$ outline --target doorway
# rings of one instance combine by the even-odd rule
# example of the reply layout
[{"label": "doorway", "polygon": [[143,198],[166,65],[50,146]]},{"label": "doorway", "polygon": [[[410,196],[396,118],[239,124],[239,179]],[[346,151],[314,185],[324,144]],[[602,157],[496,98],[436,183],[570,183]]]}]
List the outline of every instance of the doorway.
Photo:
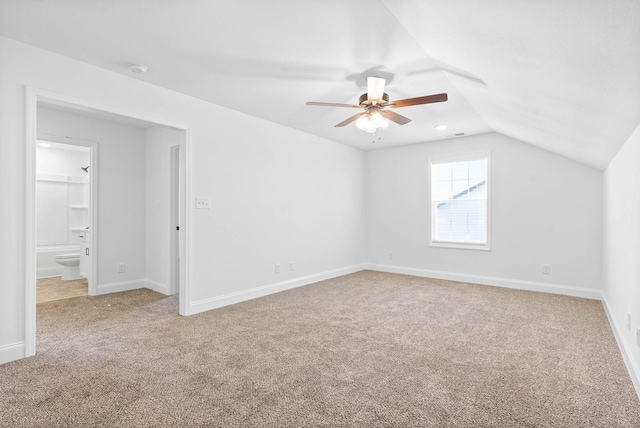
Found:
[{"label": "doorway", "polygon": [[[190,132],[188,127],[160,120],[156,120],[88,102],[28,87],[26,93],[26,166],[25,171],[26,199],[25,260],[25,356],[35,355],[36,349],[36,179],[36,146],[38,138],[38,107],[46,106],[89,118],[116,122],[133,126],[169,128],[175,137],[173,145],[177,147],[176,158],[178,175],[175,179],[177,189],[176,200],[171,206],[177,206],[178,225],[182,234],[176,237],[166,228],[166,247],[167,256],[161,261],[165,264],[170,252],[175,252],[177,262],[171,274],[166,280],[168,294],[178,294],[178,310],[181,315],[191,315],[187,299],[189,292],[189,255],[188,248],[189,236],[182,231],[186,231],[191,213],[186,203],[189,190],[188,179],[188,161],[190,142]],[[96,191],[91,193],[94,201],[92,210],[87,209],[92,218],[89,227],[91,231],[91,243],[88,251],[92,259],[89,291],[92,295],[91,284],[95,286],[93,294],[104,294],[123,290],[119,289],[147,288],[155,289],[153,286],[148,286],[144,271],[136,281],[104,281],[105,275],[120,273],[120,263],[117,263],[117,271],[100,259],[108,233],[101,234],[102,238],[98,239],[99,231],[97,218],[100,208],[97,202],[98,176],[94,175],[91,180],[91,185]],[[98,143],[91,148],[92,160],[89,170],[97,171],[100,166],[97,161]],[[111,156],[124,164],[129,160],[124,156]],[[170,211],[167,202],[166,220],[169,224]],[[168,180],[171,170],[166,166],[164,170]],[[68,139],[65,133],[58,133],[58,138]],[[169,241],[177,241],[177,247],[169,246]],[[169,200],[170,189],[165,187],[166,196]],[[101,160],[104,146],[100,143]],[[100,180],[102,182],[108,174],[104,174]],[[100,220],[101,226],[104,221],[105,215]],[[166,158],[171,154],[167,151]],[[153,285],[155,281],[148,280]]]},{"label": "doorway", "polygon": [[92,233],[96,228],[94,209],[97,196],[97,187],[91,177],[96,175],[95,170],[96,144],[88,141],[82,141],[50,135],[39,134],[36,147],[36,192],[35,196],[36,222],[36,299],[37,303],[96,294],[92,265],[92,259],[95,253],[92,243]]}]

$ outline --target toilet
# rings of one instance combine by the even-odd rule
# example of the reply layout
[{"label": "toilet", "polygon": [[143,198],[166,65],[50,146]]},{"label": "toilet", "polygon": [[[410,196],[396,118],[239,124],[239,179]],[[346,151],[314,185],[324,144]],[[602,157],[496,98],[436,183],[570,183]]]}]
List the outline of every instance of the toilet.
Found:
[{"label": "toilet", "polygon": [[54,256],[54,261],[63,267],[62,280],[74,280],[78,279],[83,278],[80,274],[79,268],[80,262],[80,253],[70,253],[68,254],[62,254]]}]

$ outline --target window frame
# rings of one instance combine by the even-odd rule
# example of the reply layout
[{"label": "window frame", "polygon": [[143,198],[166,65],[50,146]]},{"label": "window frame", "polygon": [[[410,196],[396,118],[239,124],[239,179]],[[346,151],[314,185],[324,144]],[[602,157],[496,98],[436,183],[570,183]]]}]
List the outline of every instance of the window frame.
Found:
[{"label": "window frame", "polygon": [[[491,251],[491,189],[492,185],[491,172],[491,152],[487,150],[485,151],[479,151],[445,155],[431,156],[428,162],[428,184],[427,188],[428,194],[428,205],[429,227],[428,246],[432,247],[480,250]],[[432,192],[433,184],[432,170],[434,164],[452,163],[456,162],[478,160],[486,157],[487,165],[486,188],[486,243],[479,243],[452,241],[438,241],[434,240],[435,232],[435,210]]]}]

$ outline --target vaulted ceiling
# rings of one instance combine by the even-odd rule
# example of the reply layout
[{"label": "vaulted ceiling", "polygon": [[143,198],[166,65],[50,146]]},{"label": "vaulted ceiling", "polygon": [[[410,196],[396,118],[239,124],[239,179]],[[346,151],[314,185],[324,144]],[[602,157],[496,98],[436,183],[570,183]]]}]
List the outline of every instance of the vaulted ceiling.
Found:
[{"label": "vaulted ceiling", "polygon": [[[222,1],[212,0],[155,1],[71,0],[0,0],[0,35],[261,118],[365,150],[453,138],[456,133],[471,135],[495,131],[602,170],[640,123],[640,3],[636,0],[328,0],[323,1],[261,0]],[[375,140],[352,124],[339,129],[333,126],[355,113],[352,109],[306,106],[305,101],[323,101],[353,104],[366,91],[366,76],[386,77],[391,100],[447,92],[449,102],[407,107],[395,110],[413,120],[404,126],[392,124]],[[144,75],[131,74],[128,65],[143,62],[150,70]],[[441,123],[449,127],[443,132],[433,128]]]}]

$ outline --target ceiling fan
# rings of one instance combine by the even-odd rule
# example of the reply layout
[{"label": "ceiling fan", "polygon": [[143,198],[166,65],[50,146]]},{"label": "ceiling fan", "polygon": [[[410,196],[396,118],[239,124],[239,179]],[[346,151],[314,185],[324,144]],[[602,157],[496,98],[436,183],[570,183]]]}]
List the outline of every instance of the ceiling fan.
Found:
[{"label": "ceiling fan", "polygon": [[412,120],[388,109],[448,101],[448,97],[446,93],[437,94],[393,101],[390,102],[388,94],[384,92],[385,79],[378,77],[367,77],[367,93],[363,94],[359,97],[359,104],[349,104],[318,102],[307,102],[306,105],[320,106],[343,107],[362,109],[365,110],[335,125],[335,127],[343,127],[355,121],[359,129],[369,133],[373,133],[380,128],[386,128],[389,120],[401,125],[408,123]]}]

